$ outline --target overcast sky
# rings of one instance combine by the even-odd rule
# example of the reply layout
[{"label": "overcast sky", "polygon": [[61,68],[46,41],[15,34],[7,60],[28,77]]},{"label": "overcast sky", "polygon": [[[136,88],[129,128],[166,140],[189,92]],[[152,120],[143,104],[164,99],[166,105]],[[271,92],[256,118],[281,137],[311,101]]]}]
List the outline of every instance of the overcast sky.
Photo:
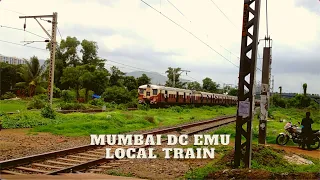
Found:
[{"label": "overcast sky", "polygon": [[[243,1],[235,0],[178,0],[143,0],[156,9],[195,35],[214,49],[211,49],[187,32],[139,0],[11,0],[0,0],[0,25],[19,28],[23,28],[24,19],[19,19],[20,12],[26,15],[43,15],[58,11],[58,27],[63,38],[74,36],[81,40],[85,39],[97,42],[99,47],[99,56],[125,65],[120,65],[113,62],[107,62],[107,67],[117,65],[125,72],[140,70],[124,66],[128,65],[160,73],[164,73],[169,66],[189,70],[188,76],[182,75],[185,79],[201,81],[204,77],[209,77],[220,83],[237,84],[239,69],[234,65],[239,65],[241,37],[243,5]],[[308,93],[320,93],[320,0],[268,0],[268,9],[269,33],[274,41],[272,53],[272,73],[274,77],[274,91],[279,91],[278,87],[283,86],[283,92],[302,92],[302,83],[308,83]],[[25,58],[35,55],[42,59],[47,59],[50,53],[46,51],[0,42],[0,54]],[[23,40],[35,41],[44,39],[25,32],[0,27],[0,40],[15,42],[20,44]],[[266,34],[265,0],[262,0],[259,39],[264,38]],[[46,35],[34,19],[27,19],[27,30],[45,37]],[[29,45],[45,49],[45,43],[34,43]],[[260,43],[259,48],[259,56],[262,57],[264,43]],[[40,22],[50,31],[50,24],[44,21]],[[257,82],[261,81],[261,72],[257,70]],[[262,69],[261,59],[258,59],[257,66]],[[58,32],[57,39],[59,42],[61,38]]]}]

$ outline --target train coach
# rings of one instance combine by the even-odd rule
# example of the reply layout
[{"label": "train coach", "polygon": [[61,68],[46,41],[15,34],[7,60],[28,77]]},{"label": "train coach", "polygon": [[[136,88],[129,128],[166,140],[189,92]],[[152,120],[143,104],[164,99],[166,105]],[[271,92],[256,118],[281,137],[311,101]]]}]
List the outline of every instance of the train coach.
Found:
[{"label": "train coach", "polygon": [[[177,105],[182,105],[193,104],[197,106],[206,105],[237,105],[237,96],[232,96],[223,94],[203,92],[185,89],[175,88],[156,85],[148,84],[146,85],[139,86],[138,93],[138,100],[140,104],[144,103],[149,104],[153,106],[157,106],[162,107],[160,106]],[[260,102],[256,100],[255,104],[259,106]]]}]

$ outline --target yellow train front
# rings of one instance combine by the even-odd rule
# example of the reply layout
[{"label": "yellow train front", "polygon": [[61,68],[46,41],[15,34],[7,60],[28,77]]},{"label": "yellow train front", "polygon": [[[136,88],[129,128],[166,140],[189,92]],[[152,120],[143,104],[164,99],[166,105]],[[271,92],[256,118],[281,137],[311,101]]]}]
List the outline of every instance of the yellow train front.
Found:
[{"label": "yellow train front", "polygon": [[[237,105],[237,96],[231,96],[222,94],[212,93],[203,92],[176,88],[162,86],[156,85],[148,84],[146,85],[139,86],[138,93],[139,93],[138,100],[140,104],[144,103],[159,107],[163,106],[176,105],[192,104],[196,106],[207,105]],[[258,100],[255,101],[256,107],[260,104]]]}]

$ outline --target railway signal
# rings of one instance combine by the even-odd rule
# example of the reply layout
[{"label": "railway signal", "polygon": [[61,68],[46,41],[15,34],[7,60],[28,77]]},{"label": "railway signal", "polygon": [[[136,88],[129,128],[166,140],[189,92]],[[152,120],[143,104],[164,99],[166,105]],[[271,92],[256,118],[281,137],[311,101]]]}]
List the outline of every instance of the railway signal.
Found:
[{"label": "railway signal", "polygon": [[[255,82],[256,62],[257,56],[258,38],[259,30],[260,8],[260,0],[244,0],[243,22],[242,33],[241,54],[240,59],[238,100],[238,105],[236,125],[235,153],[234,159],[234,163],[235,167],[239,167],[242,157],[244,161],[245,167],[250,168],[251,166],[252,142],[252,123],[254,106]],[[249,19],[249,14],[251,13],[252,17],[253,18]],[[246,130],[242,129],[245,125]],[[242,143],[243,139],[242,136],[244,136],[244,142]],[[244,150],[244,154],[242,153]],[[248,79],[249,81],[245,80]]]},{"label": "railway signal", "polygon": [[[48,36],[51,40],[50,57],[49,80],[48,85],[48,99],[51,106],[52,104],[53,93],[54,77],[54,71],[55,59],[56,43],[56,38],[57,20],[57,13],[55,12],[54,11],[53,15],[48,15],[30,16],[19,16],[20,19],[23,18],[26,20],[28,18],[34,18],[40,26]],[[52,23],[52,34],[50,35],[47,31],[41,24],[38,20],[37,18],[52,18],[52,21],[48,20],[47,21],[47,22]],[[26,22],[24,25],[24,30],[26,27]]]}]

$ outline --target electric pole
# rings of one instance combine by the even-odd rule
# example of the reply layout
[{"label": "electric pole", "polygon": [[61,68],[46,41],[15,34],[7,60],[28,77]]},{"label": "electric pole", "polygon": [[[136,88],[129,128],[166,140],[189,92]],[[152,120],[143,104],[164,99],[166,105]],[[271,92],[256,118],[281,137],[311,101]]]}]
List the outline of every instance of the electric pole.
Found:
[{"label": "electric pole", "polygon": [[177,73],[179,73],[179,71],[181,71],[181,73],[179,75],[183,72],[186,72],[186,76],[188,71],[189,72],[190,72],[192,71],[184,70],[180,70],[178,71],[177,72],[176,71],[177,68],[173,68],[173,89],[175,87],[175,83],[176,73]]},{"label": "electric pole", "polygon": [[[265,144],[266,142],[266,137],[267,121],[269,104],[270,88],[271,58],[271,54],[270,37],[266,37],[264,40],[266,41],[263,53],[263,61],[262,76],[261,93],[260,112],[259,131],[259,136],[258,140],[259,144]],[[269,42],[269,46],[267,46],[267,41]]]},{"label": "electric pole", "polygon": [[[252,124],[255,101],[254,95],[255,93],[255,79],[256,67],[258,40],[259,31],[260,9],[260,0],[244,0],[243,22],[242,31],[241,53],[240,60],[239,78],[238,93],[238,104],[236,126],[235,151],[234,164],[237,169],[240,165],[241,159],[243,159],[246,168],[251,168],[252,141]],[[250,12],[252,17],[249,21],[249,16]],[[247,83],[246,77],[251,80]],[[246,130],[242,129],[245,125]]]},{"label": "electric pole", "polygon": [[[49,37],[51,39],[50,58],[49,78],[48,87],[48,99],[51,107],[52,103],[53,94],[54,76],[55,57],[56,47],[56,38],[57,20],[57,14],[58,13],[54,12],[53,15],[48,15],[30,16],[19,16],[20,20],[22,18],[26,19],[29,18],[33,18],[37,21],[40,26]],[[52,18],[52,21],[48,20],[46,20],[47,22],[52,23],[52,33],[50,37],[50,35],[37,19],[38,18]],[[25,29],[26,25],[26,23],[24,26]]]}]

